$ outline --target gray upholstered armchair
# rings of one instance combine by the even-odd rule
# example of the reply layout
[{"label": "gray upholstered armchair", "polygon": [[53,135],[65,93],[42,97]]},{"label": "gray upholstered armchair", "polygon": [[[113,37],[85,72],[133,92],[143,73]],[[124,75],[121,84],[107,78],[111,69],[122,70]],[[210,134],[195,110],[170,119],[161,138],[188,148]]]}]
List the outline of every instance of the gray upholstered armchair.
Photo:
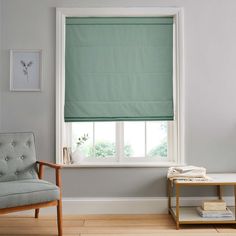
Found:
[{"label": "gray upholstered armchair", "polygon": [[[51,206],[57,206],[58,235],[62,236],[62,215],[61,190],[60,165],[53,164],[45,162],[36,161],[35,145],[34,140],[34,135],[31,133],[5,133],[0,135],[0,214],[4,214],[24,210],[35,209],[35,218],[38,218],[39,212],[39,208]],[[42,181],[43,173],[43,167],[46,166],[56,169],[56,185],[43,180]]]}]

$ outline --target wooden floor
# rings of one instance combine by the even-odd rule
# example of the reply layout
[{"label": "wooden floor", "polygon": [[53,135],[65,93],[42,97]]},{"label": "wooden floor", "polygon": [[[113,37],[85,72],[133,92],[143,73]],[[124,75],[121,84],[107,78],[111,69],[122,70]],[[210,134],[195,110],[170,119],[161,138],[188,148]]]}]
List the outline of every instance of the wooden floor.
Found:
[{"label": "wooden floor", "polygon": [[[64,232],[65,236],[79,235],[80,236],[154,236],[158,235],[162,236],[186,236],[188,235],[193,236],[232,236],[236,236],[236,228],[231,225],[204,225],[206,226],[191,225],[181,226],[180,230],[175,230],[175,225],[169,215],[108,215],[102,216],[65,216],[63,224]],[[0,216],[0,235],[28,235],[57,235],[56,220],[54,217],[49,217],[41,216],[38,220],[30,216],[6,216]]]}]

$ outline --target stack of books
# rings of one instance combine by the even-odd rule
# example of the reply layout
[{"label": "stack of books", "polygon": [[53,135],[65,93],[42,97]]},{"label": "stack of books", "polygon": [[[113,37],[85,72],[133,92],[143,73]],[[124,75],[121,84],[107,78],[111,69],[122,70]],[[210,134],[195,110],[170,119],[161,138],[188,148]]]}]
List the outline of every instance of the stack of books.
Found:
[{"label": "stack of books", "polygon": [[230,209],[226,207],[226,205],[225,201],[221,200],[213,200],[211,201],[207,201],[203,202],[202,206],[201,207],[197,207],[197,211],[201,217],[206,218],[217,218],[232,217],[233,215]]},{"label": "stack of books", "polygon": [[210,211],[217,211],[226,210],[226,202],[223,200],[211,200],[203,202],[202,206],[203,210]]}]

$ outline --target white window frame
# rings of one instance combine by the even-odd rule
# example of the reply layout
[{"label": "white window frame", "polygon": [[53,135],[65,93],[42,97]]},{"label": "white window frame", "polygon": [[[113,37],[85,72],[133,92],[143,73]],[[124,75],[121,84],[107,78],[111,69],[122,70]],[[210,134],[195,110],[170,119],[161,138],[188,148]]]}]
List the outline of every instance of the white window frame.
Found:
[{"label": "white window frame", "polygon": [[76,165],[63,165],[70,167],[100,167],[98,166],[107,167],[127,167],[125,166],[134,167],[161,167],[165,166],[180,165],[184,164],[185,157],[184,146],[184,75],[184,44],[183,37],[184,33],[183,26],[183,9],[175,7],[139,7],[117,8],[111,8],[57,8],[56,13],[56,75],[56,163],[62,164],[63,156],[63,147],[69,146],[68,140],[69,140],[70,133],[67,128],[68,124],[64,123],[64,108],[65,76],[65,21],[66,17],[169,17],[174,17],[174,55],[173,59],[174,63],[173,79],[174,103],[174,114],[175,118],[174,122],[170,122],[168,123],[174,127],[168,127],[168,137],[175,141],[172,148],[168,151],[173,158],[171,161],[165,162],[138,162],[96,163],[87,163]]}]

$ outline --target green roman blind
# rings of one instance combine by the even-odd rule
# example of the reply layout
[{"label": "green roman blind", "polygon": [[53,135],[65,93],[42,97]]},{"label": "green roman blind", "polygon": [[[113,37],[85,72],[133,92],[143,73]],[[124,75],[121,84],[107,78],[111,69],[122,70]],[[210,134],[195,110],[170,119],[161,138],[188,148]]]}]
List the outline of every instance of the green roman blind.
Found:
[{"label": "green roman blind", "polygon": [[124,17],[126,18],[119,17],[115,18],[111,17],[68,17],[66,21],[65,72],[65,106],[64,113],[66,122],[81,121],[115,121],[138,120],[173,120],[173,17]]}]

